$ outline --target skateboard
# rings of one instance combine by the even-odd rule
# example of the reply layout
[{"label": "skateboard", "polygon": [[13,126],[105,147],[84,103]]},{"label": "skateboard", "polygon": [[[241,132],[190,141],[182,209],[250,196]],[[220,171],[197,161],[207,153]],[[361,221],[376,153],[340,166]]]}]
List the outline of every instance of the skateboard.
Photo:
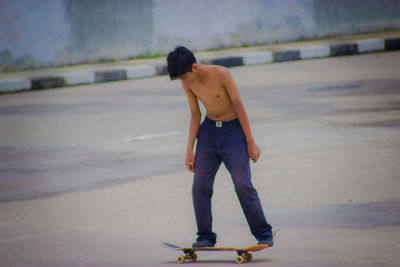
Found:
[{"label": "skateboard", "polygon": [[180,256],[179,255],[177,259],[178,263],[183,263],[187,260],[196,261],[197,257],[196,251],[236,251],[238,255],[235,260],[236,263],[240,264],[246,261],[252,261],[252,254],[249,252],[261,251],[269,246],[264,244],[260,245],[256,245],[246,248],[221,247],[180,247],[176,245],[168,243],[163,243],[164,246],[171,249],[179,251],[184,251],[185,255]]}]

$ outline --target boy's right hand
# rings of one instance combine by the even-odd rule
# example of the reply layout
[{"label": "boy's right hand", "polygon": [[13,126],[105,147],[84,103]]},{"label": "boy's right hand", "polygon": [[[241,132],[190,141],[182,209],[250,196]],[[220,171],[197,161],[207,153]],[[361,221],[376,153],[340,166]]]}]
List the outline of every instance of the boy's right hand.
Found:
[{"label": "boy's right hand", "polygon": [[186,165],[187,170],[193,173],[194,171],[194,165],[195,157],[193,151],[188,151],[186,155],[185,165]]}]

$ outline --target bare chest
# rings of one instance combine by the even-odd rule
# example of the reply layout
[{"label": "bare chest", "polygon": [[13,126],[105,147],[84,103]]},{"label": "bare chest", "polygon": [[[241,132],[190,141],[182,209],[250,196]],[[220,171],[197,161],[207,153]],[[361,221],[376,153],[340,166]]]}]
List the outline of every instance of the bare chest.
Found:
[{"label": "bare chest", "polygon": [[203,104],[206,107],[210,107],[219,105],[223,105],[224,103],[229,102],[229,97],[224,87],[221,85],[217,83],[208,83],[206,84],[199,84],[193,85],[191,89],[192,89],[193,92]]}]

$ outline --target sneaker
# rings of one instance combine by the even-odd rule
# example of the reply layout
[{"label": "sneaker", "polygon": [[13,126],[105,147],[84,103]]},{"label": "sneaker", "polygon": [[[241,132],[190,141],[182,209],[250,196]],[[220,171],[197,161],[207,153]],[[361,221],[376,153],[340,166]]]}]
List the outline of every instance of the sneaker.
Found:
[{"label": "sneaker", "polygon": [[274,244],[273,239],[271,236],[270,238],[266,238],[259,240],[258,245],[264,244],[270,246],[268,247],[273,247]]},{"label": "sneaker", "polygon": [[206,239],[200,239],[199,241],[199,238],[194,244],[193,242],[192,247],[214,247],[215,245],[215,243],[213,243]]}]

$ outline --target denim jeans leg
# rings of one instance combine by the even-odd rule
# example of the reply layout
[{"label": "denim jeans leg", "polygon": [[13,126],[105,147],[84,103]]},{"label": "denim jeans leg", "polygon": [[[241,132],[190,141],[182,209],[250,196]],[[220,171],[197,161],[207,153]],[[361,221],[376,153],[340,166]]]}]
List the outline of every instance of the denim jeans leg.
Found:
[{"label": "denim jeans leg", "polygon": [[250,228],[251,232],[255,237],[258,240],[272,236],[272,227],[267,223],[258,194],[251,181],[250,161],[247,151],[247,146],[244,139],[240,141],[241,136],[243,135],[242,130],[239,125],[238,129],[234,129],[230,137],[235,144],[236,145],[229,145],[228,149],[228,153],[224,153],[222,160],[230,173],[234,184],[237,195],[246,218]]},{"label": "denim jeans leg", "polygon": [[[207,133],[201,134],[200,132],[198,139],[195,158],[194,178],[193,183],[192,192],[193,202],[198,231],[198,239],[206,239],[215,244],[216,242],[216,234],[212,230],[212,219],[211,200],[213,193],[213,188],[216,172],[218,171],[221,161],[217,155],[213,151],[212,144],[207,137]],[[205,129],[200,129],[200,131],[205,131]]]}]

